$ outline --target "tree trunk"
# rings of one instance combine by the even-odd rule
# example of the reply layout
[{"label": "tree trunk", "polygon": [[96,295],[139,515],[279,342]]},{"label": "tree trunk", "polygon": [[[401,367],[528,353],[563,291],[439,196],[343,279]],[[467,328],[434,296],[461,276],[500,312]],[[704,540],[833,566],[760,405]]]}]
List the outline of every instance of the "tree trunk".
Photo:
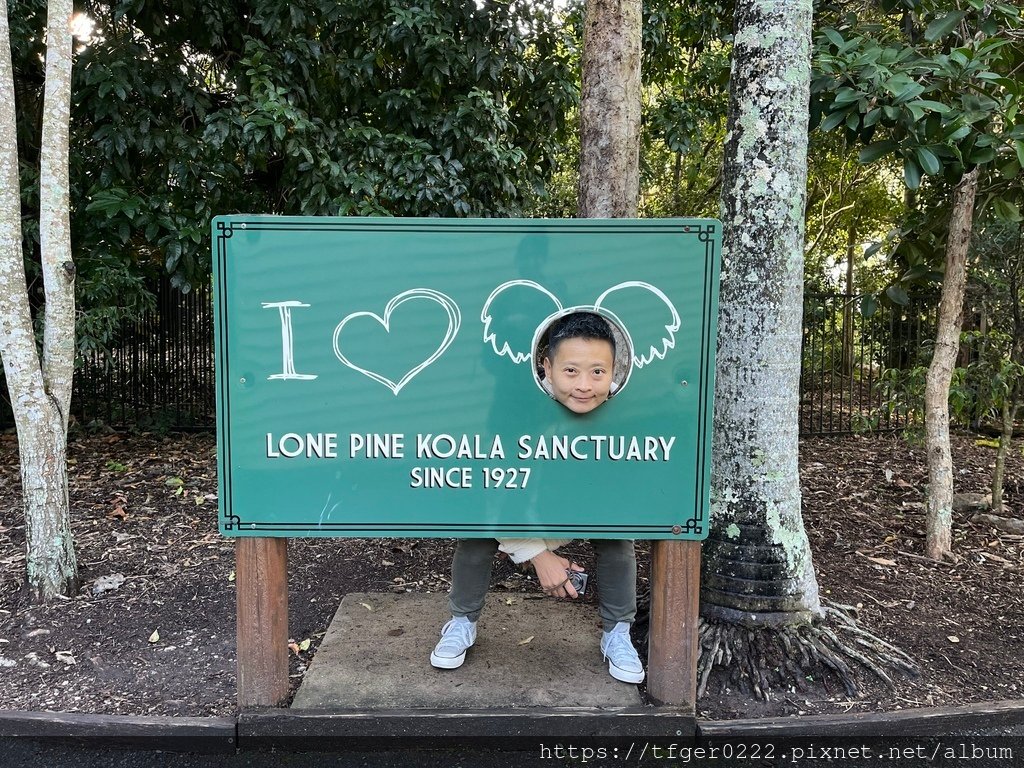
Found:
[{"label": "tree trunk", "polygon": [[27,581],[34,598],[42,600],[77,590],[77,567],[70,525],[66,464],[66,439],[74,356],[74,266],[71,260],[68,197],[68,140],[72,38],[69,26],[73,9],[70,0],[51,1],[48,10],[46,76],[40,182],[40,234],[46,309],[41,363],[37,350],[28,301],[23,259],[14,90],[6,0],[0,0],[0,347],[18,434],[26,520]]},{"label": "tree trunk", "polygon": [[847,262],[845,291],[846,297],[843,309],[842,351],[842,375],[852,377],[854,373],[855,360],[854,349],[855,344],[854,321],[854,283],[857,236],[856,220],[849,225],[847,244]]},{"label": "tree trunk", "polygon": [[581,151],[578,216],[601,218],[635,217],[637,213],[639,182],[639,126],[640,120],[641,0],[588,0],[586,6],[580,111]]},{"label": "tree trunk", "polygon": [[1005,466],[1005,461],[1012,439],[1019,398],[1018,385],[1004,399],[1001,410],[1002,420],[1000,439],[995,461],[991,492],[991,510],[994,515],[1003,515],[1003,493]]},{"label": "tree trunk", "polygon": [[949,432],[949,389],[954,365],[959,349],[959,340],[966,280],[966,263],[972,228],[973,211],[978,173],[975,169],[965,175],[955,189],[946,248],[945,269],[933,356],[927,373],[925,393],[925,432],[929,479],[927,505],[925,553],[929,558],[938,559],[951,552],[951,536],[953,489],[953,472]]},{"label": "tree trunk", "polygon": [[808,0],[772,3],[747,0],[737,3],[721,206],[724,235],[716,378],[710,535],[704,546],[702,614],[737,624],[782,626],[809,622],[823,613],[809,545],[802,520],[798,464],[798,407],[801,337],[806,164],[812,3]]}]

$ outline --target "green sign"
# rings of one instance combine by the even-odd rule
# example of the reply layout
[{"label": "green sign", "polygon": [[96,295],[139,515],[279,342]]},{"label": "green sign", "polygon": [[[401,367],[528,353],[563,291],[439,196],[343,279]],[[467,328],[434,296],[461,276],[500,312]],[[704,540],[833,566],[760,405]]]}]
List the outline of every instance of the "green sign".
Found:
[{"label": "green sign", "polygon": [[213,220],[220,529],[229,536],[506,537],[702,539],[707,535],[720,224],[713,220],[479,220],[228,216]]}]

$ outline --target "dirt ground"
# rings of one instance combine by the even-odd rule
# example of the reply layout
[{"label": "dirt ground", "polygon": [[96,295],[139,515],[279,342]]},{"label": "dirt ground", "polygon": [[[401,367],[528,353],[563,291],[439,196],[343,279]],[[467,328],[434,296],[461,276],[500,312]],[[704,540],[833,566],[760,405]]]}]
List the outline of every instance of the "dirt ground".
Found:
[{"label": "dirt ground", "polygon": [[[235,711],[235,612],[233,543],[217,533],[215,445],[213,435],[73,435],[69,450],[74,531],[83,585],[77,596],[42,607],[28,602],[24,589],[24,534],[15,436],[3,433],[0,442],[0,709],[151,715],[229,715]],[[1024,697],[1024,538],[970,522],[971,511],[954,515],[955,562],[939,563],[923,558],[925,462],[924,448],[896,435],[805,440],[800,449],[805,521],[812,544],[822,596],[854,610],[861,626],[904,650],[922,666],[917,680],[899,678],[894,689],[866,677],[859,696],[849,697],[825,676],[804,690],[780,691],[764,704],[720,677],[699,704],[700,715],[710,718],[879,711]],[[344,593],[367,591],[447,591],[453,541],[428,539],[293,539],[289,547],[292,681],[297,686]],[[984,493],[989,480],[995,451],[969,434],[953,436],[957,492]],[[1007,469],[1007,515],[1024,519],[1024,459],[1018,444]],[[536,582],[504,560],[494,569],[493,590],[537,591]],[[647,546],[641,542],[641,589],[646,585]],[[571,551],[584,563],[588,555],[586,545],[574,543]]]}]

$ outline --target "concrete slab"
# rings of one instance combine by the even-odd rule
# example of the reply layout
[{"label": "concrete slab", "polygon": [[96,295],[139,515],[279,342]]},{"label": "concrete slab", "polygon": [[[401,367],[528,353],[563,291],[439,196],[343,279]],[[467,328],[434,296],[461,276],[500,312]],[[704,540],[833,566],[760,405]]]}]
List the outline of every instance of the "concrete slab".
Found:
[{"label": "concrete slab", "polygon": [[521,707],[576,707],[607,708],[638,707],[642,702],[636,686],[611,679],[599,650],[600,624],[593,607],[506,594],[491,594],[478,626],[478,637],[463,666],[455,670],[438,670],[429,665],[429,655],[447,618],[447,594],[358,593],[345,596],[293,700],[292,709],[499,709]]}]

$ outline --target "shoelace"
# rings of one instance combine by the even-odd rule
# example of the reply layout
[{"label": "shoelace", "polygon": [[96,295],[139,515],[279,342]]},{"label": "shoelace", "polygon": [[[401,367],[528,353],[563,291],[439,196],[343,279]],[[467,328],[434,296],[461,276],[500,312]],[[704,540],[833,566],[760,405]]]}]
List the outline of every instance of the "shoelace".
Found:
[{"label": "shoelace", "polygon": [[[630,642],[628,633],[622,632],[614,632],[609,635],[604,652],[604,658],[620,656],[619,661],[632,660],[640,661],[635,649]],[[620,658],[625,655],[625,659]]]},{"label": "shoelace", "polygon": [[450,621],[445,624],[442,630],[442,640],[447,642],[458,641],[464,646],[469,646],[472,640],[471,633],[471,623]]}]

